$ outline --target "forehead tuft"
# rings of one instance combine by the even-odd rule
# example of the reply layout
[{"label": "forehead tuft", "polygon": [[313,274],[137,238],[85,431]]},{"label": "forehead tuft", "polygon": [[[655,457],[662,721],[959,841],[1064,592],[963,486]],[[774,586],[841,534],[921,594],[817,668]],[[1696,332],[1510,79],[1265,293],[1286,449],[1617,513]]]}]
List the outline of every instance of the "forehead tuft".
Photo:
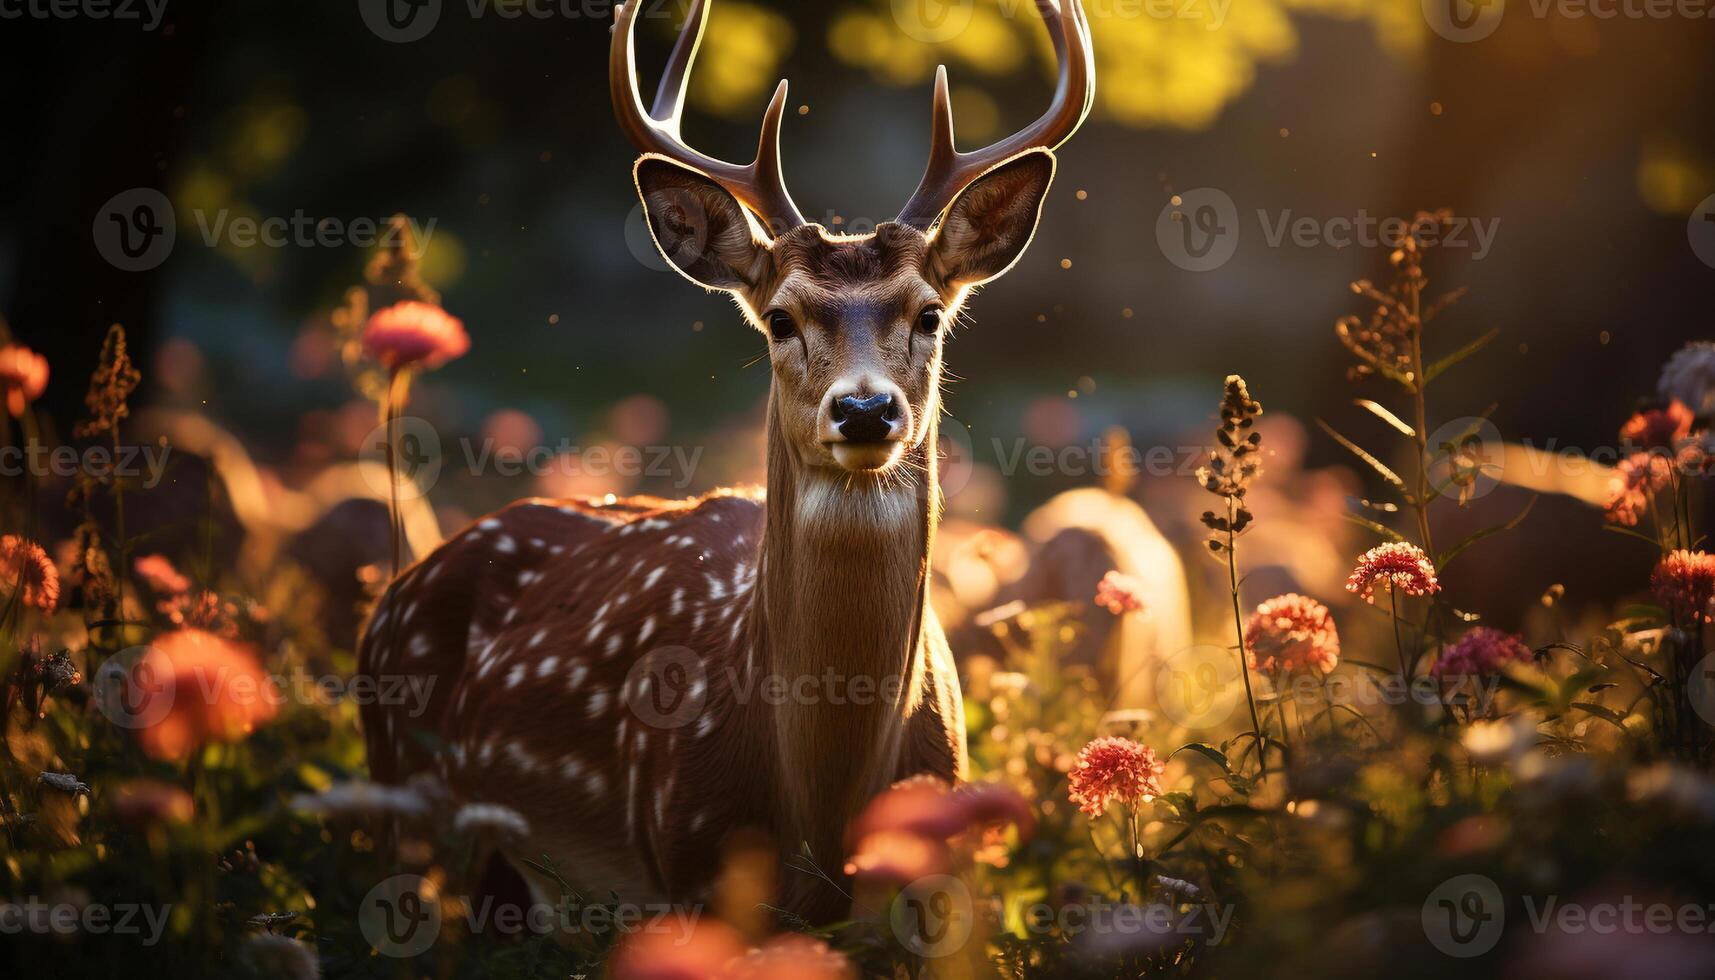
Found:
[{"label": "forehead tuft", "polygon": [[821,225],[808,225],[795,229],[775,242],[775,251],[778,275],[783,279],[798,273],[830,288],[871,284],[921,269],[926,240],[918,230],[887,222],[870,235],[830,235]]}]

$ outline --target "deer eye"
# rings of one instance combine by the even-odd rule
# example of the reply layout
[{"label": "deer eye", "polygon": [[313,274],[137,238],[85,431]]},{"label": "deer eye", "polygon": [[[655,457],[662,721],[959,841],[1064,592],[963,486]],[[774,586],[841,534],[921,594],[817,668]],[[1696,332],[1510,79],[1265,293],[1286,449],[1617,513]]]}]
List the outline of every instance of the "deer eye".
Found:
[{"label": "deer eye", "polygon": [[919,315],[917,322],[917,329],[923,333],[932,335],[938,333],[943,325],[944,312],[940,307],[932,306],[924,309]]},{"label": "deer eye", "polygon": [[766,314],[765,319],[771,336],[776,340],[786,340],[793,336],[796,331],[796,325],[790,314],[783,310],[776,309]]}]

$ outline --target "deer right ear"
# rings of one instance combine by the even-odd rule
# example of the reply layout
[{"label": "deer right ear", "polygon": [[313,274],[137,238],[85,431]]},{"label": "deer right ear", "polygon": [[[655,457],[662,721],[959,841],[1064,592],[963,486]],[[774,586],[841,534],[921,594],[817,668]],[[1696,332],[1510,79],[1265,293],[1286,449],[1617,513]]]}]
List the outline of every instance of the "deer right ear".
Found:
[{"label": "deer right ear", "polygon": [[768,264],[768,245],[754,228],[743,207],[735,197],[708,176],[651,153],[640,158],[633,171],[654,243],[665,259],[682,275],[709,289],[738,292],[758,285]]}]

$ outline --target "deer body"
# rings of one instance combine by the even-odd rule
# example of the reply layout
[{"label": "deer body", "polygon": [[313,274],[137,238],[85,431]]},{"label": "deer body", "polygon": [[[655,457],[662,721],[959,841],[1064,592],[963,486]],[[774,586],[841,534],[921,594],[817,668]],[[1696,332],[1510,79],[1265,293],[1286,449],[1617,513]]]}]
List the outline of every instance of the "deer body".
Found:
[{"label": "deer body", "polygon": [[[618,14],[612,59],[615,107],[625,131],[646,151],[633,172],[658,248],[686,278],[733,296],[748,321],[771,338],[766,493],[722,491],[694,500],[523,501],[477,522],[396,579],[378,605],[360,643],[360,670],[375,677],[436,678],[427,708],[415,719],[388,705],[366,706],[363,719],[373,775],[384,782],[437,771],[459,800],[504,804],[525,816],[532,832],[505,852],[515,865],[546,855],[580,892],[632,900],[696,901],[718,869],[723,841],[741,827],[765,831],[786,854],[808,845],[823,872],[838,878],[845,827],[872,795],[901,778],[924,772],[955,782],[965,770],[962,704],[951,655],[927,602],[928,560],[938,514],[936,425],[944,336],[971,290],[1010,268],[1032,236],[1055,165],[1048,148],[1075,129],[1088,105],[1089,42],[1078,4],[1037,0],[1062,59],[1060,91],[1048,115],[1017,137],[975,154],[953,151],[945,74],[937,78],[936,146],[923,184],[899,219],[866,236],[835,235],[803,220],[779,179],[778,154],[770,150],[785,104],[784,82],[770,106],[758,161],[744,168],[699,155],[677,138],[684,83],[707,10],[698,0],[648,116],[636,98],[628,8]],[[841,891],[807,875],[786,882],[785,906],[813,919],[845,912]],[[553,883],[533,878],[538,894],[557,899]]]}]

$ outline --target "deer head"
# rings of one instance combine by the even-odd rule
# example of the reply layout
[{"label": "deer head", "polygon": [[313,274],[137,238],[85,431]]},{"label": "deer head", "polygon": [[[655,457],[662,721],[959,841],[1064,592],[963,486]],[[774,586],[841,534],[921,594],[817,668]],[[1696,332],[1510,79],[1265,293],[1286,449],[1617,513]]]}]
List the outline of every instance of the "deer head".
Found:
[{"label": "deer head", "polygon": [[620,125],[644,153],[633,171],[656,245],[673,268],[702,287],[732,294],[748,321],[767,336],[774,381],[771,411],[784,450],[799,470],[881,475],[923,446],[935,430],[944,338],[972,290],[1009,270],[1032,238],[1055,168],[1053,149],[1070,137],[1087,114],[1094,89],[1088,26],[1078,0],[1036,0],[1059,60],[1059,80],[1053,104],[1035,123],[1004,141],[971,153],[956,150],[945,67],[936,72],[931,153],[923,180],[897,219],[866,235],[838,235],[804,219],[783,182],[778,143],[788,84],[781,81],[765,113],[757,158],[746,166],[719,161],[688,147],[679,134],[686,84],[708,14],[707,0],[695,0],[650,111],[645,112],[637,89],[632,36],[635,2],[618,13],[610,57],[610,87]]}]

